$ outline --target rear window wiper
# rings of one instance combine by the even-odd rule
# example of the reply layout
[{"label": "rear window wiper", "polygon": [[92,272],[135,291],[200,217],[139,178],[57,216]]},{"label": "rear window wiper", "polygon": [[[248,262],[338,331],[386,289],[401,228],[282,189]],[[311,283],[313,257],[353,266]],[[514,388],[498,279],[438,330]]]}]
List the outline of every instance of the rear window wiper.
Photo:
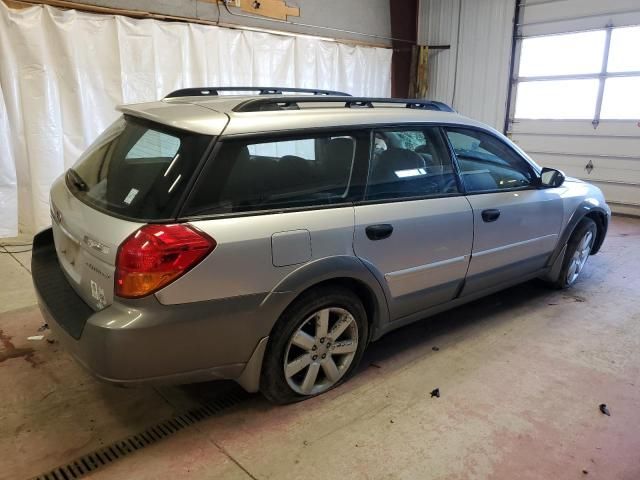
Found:
[{"label": "rear window wiper", "polygon": [[88,191],[88,186],[79,174],[72,168],[70,168],[67,173],[67,177],[76,188],[80,191]]}]

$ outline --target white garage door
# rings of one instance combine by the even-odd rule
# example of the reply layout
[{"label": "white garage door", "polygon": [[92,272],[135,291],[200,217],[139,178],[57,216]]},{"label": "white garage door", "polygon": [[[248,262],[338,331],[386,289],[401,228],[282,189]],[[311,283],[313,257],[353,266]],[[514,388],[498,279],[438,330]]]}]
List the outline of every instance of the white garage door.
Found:
[{"label": "white garage door", "polygon": [[515,65],[509,128],[510,136],[541,165],[559,168],[569,175],[590,181],[601,188],[615,212],[640,215],[640,0],[528,0],[520,8]]}]

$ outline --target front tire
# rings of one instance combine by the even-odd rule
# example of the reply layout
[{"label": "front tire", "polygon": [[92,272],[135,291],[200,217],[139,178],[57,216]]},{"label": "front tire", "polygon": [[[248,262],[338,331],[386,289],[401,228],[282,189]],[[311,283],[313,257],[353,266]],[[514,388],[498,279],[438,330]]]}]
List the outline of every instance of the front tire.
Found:
[{"label": "front tire", "polygon": [[557,288],[565,289],[574,285],[578,279],[584,267],[594,245],[597,233],[597,227],[594,221],[589,218],[583,218],[577,226],[571,236],[568,242],[563,265],[558,278],[554,284]]},{"label": "front tire", "polygon": [[343,383],[354,371],[361,359],[368,337],[368,324],[366,312],[359,298],[347,289],[336,287],[323,287],[306,292],[288,308],[278,321],[271,334],[264,361],[261,378],[261,392],[272,402],[282,404],[290,403],[306,399],[323,393]]}]

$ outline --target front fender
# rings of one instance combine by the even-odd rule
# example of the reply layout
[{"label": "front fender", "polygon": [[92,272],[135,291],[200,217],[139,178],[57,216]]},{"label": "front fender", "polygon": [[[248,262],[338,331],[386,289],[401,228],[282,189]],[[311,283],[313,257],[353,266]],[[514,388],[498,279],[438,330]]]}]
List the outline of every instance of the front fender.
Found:
[{"label": "front fender", "polygon": [[609,212],[598,199],[592,198],[587,198],[580,203],[574,210],[561,234],[558,242],[554,251],[550,257],[547,266],[551,268],[561,262],[564,255],[566,244],[580,221],[589,214],[595,212],[602,214],[603,221],[602,228],[602,234],[598,236],[597,243],[593,246],[592,254],[598,251],[605,237],[608,225]]}]

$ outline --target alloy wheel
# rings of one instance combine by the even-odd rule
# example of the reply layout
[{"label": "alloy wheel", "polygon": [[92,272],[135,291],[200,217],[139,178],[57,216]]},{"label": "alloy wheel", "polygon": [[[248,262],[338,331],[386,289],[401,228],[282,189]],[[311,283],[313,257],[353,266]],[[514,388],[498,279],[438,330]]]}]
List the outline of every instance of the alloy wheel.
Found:
[{"label": "alloy wheel", "polygon": [[568,285],[572,285],[576,281],[582,270],[590,254],[593,243],[594,236],[592,231],[587,231],[579,242],[573,255],[570,261],[566,279]]},{"label": "alloy wheel", "polygon": [[292,335],[288,343],[284,358],[284,372],[287,383],[296,392],[303,395],[316,395],[329,389],[339,381],[348,370],[356,354],[358,345],[358,328],[357,323],[353,315],[345,309],[336,307],[328,307],[317,311],[305,319]]}]

